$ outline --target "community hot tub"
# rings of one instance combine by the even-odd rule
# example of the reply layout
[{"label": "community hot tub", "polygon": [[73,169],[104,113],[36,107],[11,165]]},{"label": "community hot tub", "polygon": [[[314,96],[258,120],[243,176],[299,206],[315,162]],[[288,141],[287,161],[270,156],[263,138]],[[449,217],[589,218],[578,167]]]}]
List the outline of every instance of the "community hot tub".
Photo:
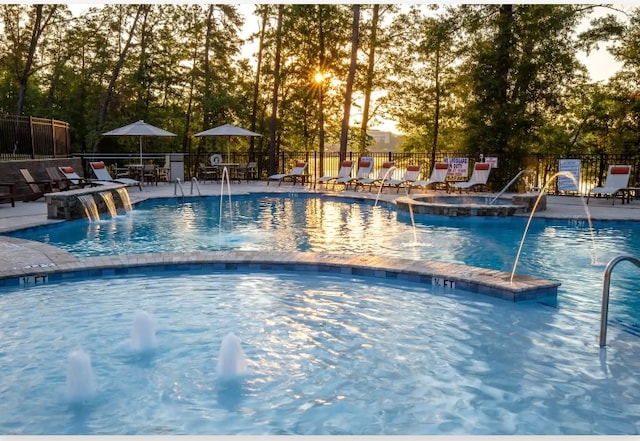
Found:
[{"label": "community hot tub", "polygon": [[[530,213],[539,197],[538,193],[515,194],[511,197],[502,197],[494,200],[495,196],[491,195],[464,195],[444,194],[423,195],[415,197],[403,197],[396,200],[398,209],[419,214],[428,214],[448,216],[509,216]],[[546,196],[543,194],[535,210],[546,210]]]}]

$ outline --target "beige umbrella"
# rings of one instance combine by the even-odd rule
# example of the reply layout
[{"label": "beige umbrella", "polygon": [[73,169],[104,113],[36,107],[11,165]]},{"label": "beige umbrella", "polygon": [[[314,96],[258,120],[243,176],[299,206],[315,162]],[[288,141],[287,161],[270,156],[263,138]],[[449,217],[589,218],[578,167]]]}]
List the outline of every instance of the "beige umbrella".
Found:
[{"label": "beige umbrella", "polygon": [[193,136],[199,137],[208,136],[227,136],[227,162],[230,162],[230,140],[232,136],[249,137],[259,137],[263,135],[229,124],[224,124],[224,125],[209,129],[198,133]]},{"label": "beige umbrella", "polygon": [[172,136],[177,136],[172,133],[144,122],[142,119],[137,122],[103,133],[104,136],[140,136],[140,164],[143,163],[142,155],[143,149],[143,137]]}]

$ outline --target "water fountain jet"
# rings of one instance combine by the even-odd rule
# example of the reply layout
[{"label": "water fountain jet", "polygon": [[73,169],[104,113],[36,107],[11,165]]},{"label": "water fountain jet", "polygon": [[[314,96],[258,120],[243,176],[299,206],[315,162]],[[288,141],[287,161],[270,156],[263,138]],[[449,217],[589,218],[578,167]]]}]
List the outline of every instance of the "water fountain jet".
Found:
[{"label": "water fountain jet", "polygon": [[221,180],[220,205],[220,210],[219,217],[220,221],[219,226],[219,233],[221,237],[222,230],[223,208],[224,187],[225,177],[226,177],[229,205],[229,214],[230,224],[232,225],[231,202],[231,192],[229,174],[227,167],[225,166],[222,171]]},{"label": "water fountain jet", "polygon": [[155,348],[156,344],[154,322],[152,316],[148,313],[144,311],[136,311],[134,315],[131,331],[131,339],[130,341],[132,350],[138,352],[147,352]]},{"label": "water fountain jet", "polygon": [[386,172],[382,178],[380,184],[377,195],[375,200],[374,207],[377,206],[378,201],[382,190],[384,186],[384,183],[387,179],[390,173],[394,172],[396,168],[395,166],[391,166]]},{"label": "water fountain jet", "polygon": [[[510,283],[513,284],[516,269],[523,246],[528,230],[538,205],[543,195],[548,184],[555,178],[559,176],[564,176],[572,180],[576,186],[577,189],[578,183],[573,173],[565,171],[559,171],[550,177],[541,188],[529,216],[516,256],[510,278]],[[596,266],[597,262],[597,259],[595,247],[595,240],[593,232],[593,228],[589,211],[583,197],[579,196],[585,209],[586,216],[589,226],[593,248],[593,252],[591,264]]]},{"label": "water fountain jet", "polygon": [[70,402],[75,403],[81,403],[93,397],[95,393],[95,381],[91,363],[91,358],[83,349],[78,349],[71,352],[68,357],[68,361],[66,387],[67,397]]},{"label": "water fountain jet", "polygon": [[247,373],[247,364],[245,355],[242,349],[240,340],[233,332],[226,334],[223,339],[220,347],[216,370],[217,374],[220,379],[234,379],[242,376]]}]

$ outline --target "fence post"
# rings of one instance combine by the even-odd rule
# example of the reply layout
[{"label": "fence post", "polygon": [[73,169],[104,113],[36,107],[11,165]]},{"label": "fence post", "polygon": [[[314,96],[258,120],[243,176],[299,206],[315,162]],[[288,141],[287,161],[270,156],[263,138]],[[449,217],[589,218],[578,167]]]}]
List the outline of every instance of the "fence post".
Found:
[{"label": "fence post", "polygon": [[31,146],[31,159],[35,159],[35,141],[34,137],[32,116],[29,116],[29,126],[30,130]]},{"label": "fence post", "polygon": [[55,128],[54,119],[51,119],[50,122],[51,126],[51,130],[53,147],[53,156],[55,159],[56,155],[56,133]]},{"label": "fence post", "polygon": [[602,186],[602,178],[606,165],[606,154],[604,153],[600,153],[599,156],[598,177],[597,186],[600,187]]}]

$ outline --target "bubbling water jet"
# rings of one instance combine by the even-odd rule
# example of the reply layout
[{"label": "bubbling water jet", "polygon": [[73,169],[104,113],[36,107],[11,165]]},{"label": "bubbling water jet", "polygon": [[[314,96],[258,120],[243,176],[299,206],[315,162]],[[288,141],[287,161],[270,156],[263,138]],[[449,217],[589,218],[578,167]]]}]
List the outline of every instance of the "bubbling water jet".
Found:
[{"label": "bubbling water jet", "polygon": [[71,352],[68,357],[66,388],[67,399],[73,403],[81,403],[92,398],[95,394],[95,381],[91,363],[90,355],[81,349],[78,349]]},{"label": "bubbling water jet", "polygon": [[223,339],[220,347],[216,370],[217,374],[220,379],[233,379],[245,375],[247,372],[247,364],[245,355],[242,349],[240,339],[232,332],[226,335]]},{"label": "bubbling water jet", "polygon": [[155,332],[155,328],[152,316],[148,313],[144,311],[136,311],[134,315],[131,331],[131,339],[130,341],[132,350],[138,352],[146,352],[154,349],[156,345]]}]

